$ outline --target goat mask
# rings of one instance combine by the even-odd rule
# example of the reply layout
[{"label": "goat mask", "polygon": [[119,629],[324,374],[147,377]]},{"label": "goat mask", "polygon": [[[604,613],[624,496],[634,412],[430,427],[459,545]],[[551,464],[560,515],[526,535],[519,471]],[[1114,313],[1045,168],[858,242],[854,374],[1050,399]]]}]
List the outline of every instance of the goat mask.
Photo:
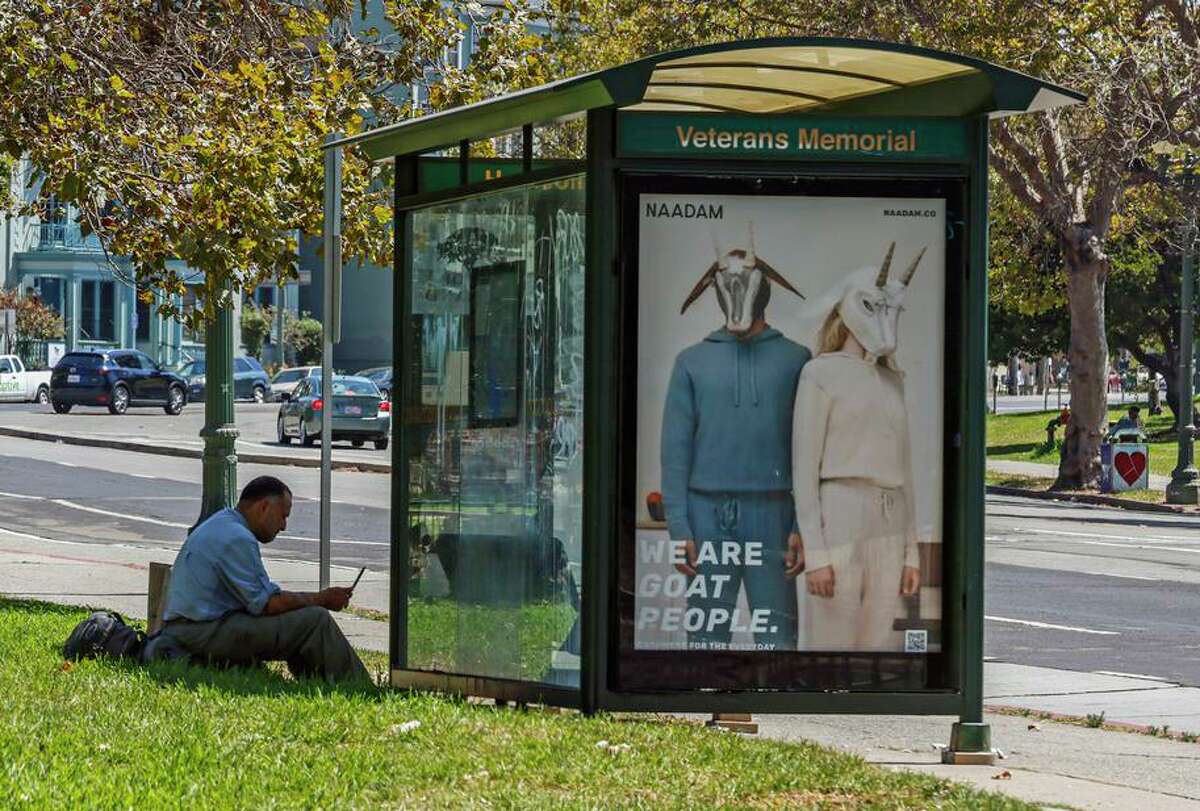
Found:
[{"label": "goat mask", "polygon": [[850,276],[837,307],[844,324],[862,346],[868,356],[874,358],[887,358],[896,351],[898,319],[908,286],[926,249],[922,248],[898,280],[888,278],[896,242],[892,242],[878,272],[873,269],[863,269]]},{"label": "goat mask", "polygon": [[803,299],[806,298],[772,267],[755,254],[753,224],[748,225],[747,250],[735,249],[726,251],[722,249],[714,229],[712,234],[716,261],[706,270],[681,307],[681,314],[711,286],[715,288],[721,309],[725,316],[725,328],[736,335],[747,332],[755,321],[763,318],[770,296],[772,281]]}]

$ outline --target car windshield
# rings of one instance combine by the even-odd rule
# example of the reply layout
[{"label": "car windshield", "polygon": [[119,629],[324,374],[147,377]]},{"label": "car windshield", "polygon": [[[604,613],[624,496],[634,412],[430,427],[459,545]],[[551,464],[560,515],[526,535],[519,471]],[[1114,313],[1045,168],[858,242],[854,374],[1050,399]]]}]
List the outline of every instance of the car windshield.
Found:
[{"label": "car windshield", "polygon": [[104,359],[104,355],[93,353],[70,353],[63,356],[57,365],[61,367],[66,367],[73,366],[79,368],[98,368],[102,366]]},{"label": "car windshield", "polygon": [[193,361],[183,367],[180,373],[184,376],[197,376],[205,374],[205,361]]},{"label": "car windshield", "polygon": [[371,381],[364,378],[339,378],[335,377],[333,383],[333,392],[335,396],[379,396],[379,390]]},{"label": "car windshield", "polygon": [[300,369],[292,369],[278,372],[272,380],[272,383],[291,383],[300,380],[304,375],[304,370]]}]

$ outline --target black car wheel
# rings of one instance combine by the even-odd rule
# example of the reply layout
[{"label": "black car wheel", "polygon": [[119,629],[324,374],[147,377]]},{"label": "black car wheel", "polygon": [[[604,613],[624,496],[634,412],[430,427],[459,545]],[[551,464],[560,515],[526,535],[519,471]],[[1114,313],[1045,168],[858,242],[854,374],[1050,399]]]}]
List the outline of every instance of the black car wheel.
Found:
[{"label": "black car wheel", "polygon": [[53,402],[52,405],[54,412],[60,414],[68,414],[72,408],[72,403]]},{"label": "black car wheel", "polygon": [[284,426],[283,416],[281,414],[277,420],[277,438],[278,444],[287,445],[291,443],[291,437],[286,434]]},{"label": "black car wheel", "polygon": [[355,448],[361,448],[364,444],[364,440],[352,440],[352,446]]},{"label": "black car wheel", "polygon": [[48,387],[43,386],[38,389],[36,396],[36,402],[43,405],[50,402],[49,390]]},{"label": "black car wheel", "polygon": [[373,441],[374,447],[377,450],[386,450],[389,445],[389,441],[386,437],[381,439],[377,439]]},{"label": "black car wheel", "polygon": [[266,391],[264,387],[256,385],[253,390],[253,401],[256,403],[262,403],[266,401]]},{"label": "black car wheel", "polygon": [[128,408],[130,395],[128,390],[123,384],[119,384],[113,387],[111,398],[108,408],[111,414],[118,415],[124,414]]},{"label": "black car wheel", "polygon": [[299,424],[299,440],[301,444],[307,447],[312,447],[315,441],[316,437],[309,435],[307,432],[304,420],[302,418]]},{"label": "black car wheel", "polygon": [[168,391],[167,400],[163,410],[170,415],[179,415],[183,409],[185,401],[185,394],[182,388],[178,386],[171,386]]}]

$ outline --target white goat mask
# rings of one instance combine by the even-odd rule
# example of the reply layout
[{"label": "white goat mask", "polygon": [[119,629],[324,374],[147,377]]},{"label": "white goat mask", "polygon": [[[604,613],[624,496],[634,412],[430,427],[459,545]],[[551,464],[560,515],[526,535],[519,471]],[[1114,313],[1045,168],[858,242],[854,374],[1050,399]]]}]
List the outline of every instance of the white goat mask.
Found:
[{"label": "white goat mask", "polygon": [[888,277],[896,242],[892,242],[877,274],[873,269],[864,269],[850,275],[837,308],[846,327],[871,358],[887,358],[896,352],[898,320],[907,289],[927,248],[923,247],[897,281]]},{"label": "white goat mask", "polygon": [[771,266],[756,255],[754,244],[753,223],[748,225],[748,249],[723,250],[714,229],[711,233],[716,260],[706,271],[682,305],[681,314],[711,286],[715,288],[721,309],[725,316],[725,328],[731,333],[740,334],[749,330],[755,321],[765,317],[765,310],[770,298],[771,281],[778,284],[801,298],[806,298]]}]

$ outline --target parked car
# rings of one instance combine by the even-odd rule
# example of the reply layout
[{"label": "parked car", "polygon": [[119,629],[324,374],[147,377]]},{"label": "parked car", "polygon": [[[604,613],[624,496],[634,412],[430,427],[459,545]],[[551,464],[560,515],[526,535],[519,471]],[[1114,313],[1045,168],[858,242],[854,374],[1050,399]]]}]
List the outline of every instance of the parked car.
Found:
[{"label": "parked car", "polygon": [[[255,358],[247,356],[234,357],[234,399],[252,400],[256,402],[266,402],[271,388],[270,379],[263,368]],[[206,360],[195,360],[183,366],[179,373],[187,380],[190,400],[199,401],[204,399],[206,386]]]},{"label": "parked car", "polygon": [[286,401],[301,380],[314,375],[319,375],[322,367],[316,366],[286,368],[277,372],[270,382],[270,394],[273,401]]},{"label": "parked car", "polygon": [[41,371],[33,371],[26,369],[21,359],[15,355],[0,355],[0,401],[35,402],[44,404],[49,402],[51,372],[47,370]]},{"label": "parked car", "polygon": [[170,415],[178,415],[188,400],[186,380],[178,374],[165,370],[147,355],[139,351],[126,349],[67,353],[57,363],[50,377],[50,399],[56,413],[65,414],[75,405],[106,406],[111,414],[122,414],[131,406],[160,406]]},{"label": "parked car", "polygon": [[357,373],[358,376],[365,377],[376,383],[385,399],[392,400],[391,396],[393,373],[393,366],[382,366],[365,369]]},{"label": "parked car", "polygon": [[390,433],[390,404],[381,394],[377,386],[367,378],[352,376],[333,376],[333,402],[331,408],[322,399],[320,375],[311,375],[300,382],[289,400],[281,404],[277,420],[277,436],[279,444],[289,444],[295,437],[303,446],[312,446],[321,435],[322,421],[329,414],[332,418],[331,429],[333,441],[349,440],[354,447],[360,447],[367,441],[372,441],[377,450],[387,450]]}]

